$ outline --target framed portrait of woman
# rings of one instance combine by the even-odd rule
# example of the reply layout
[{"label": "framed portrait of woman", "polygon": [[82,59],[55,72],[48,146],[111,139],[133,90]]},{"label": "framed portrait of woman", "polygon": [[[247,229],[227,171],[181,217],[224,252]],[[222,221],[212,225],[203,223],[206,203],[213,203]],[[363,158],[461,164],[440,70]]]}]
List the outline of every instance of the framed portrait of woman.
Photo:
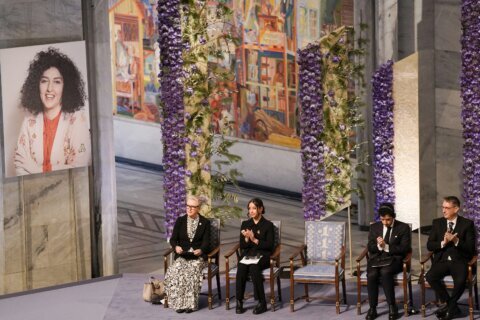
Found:
[{"label": "framed portrait of woman", "polygon": [[0,50],[0,69],[4,134],[5,176],[10,177],[35,174],[86,166],[91,165],[91,143],[85,41],[77,41],[44,45],[4,49]]}]

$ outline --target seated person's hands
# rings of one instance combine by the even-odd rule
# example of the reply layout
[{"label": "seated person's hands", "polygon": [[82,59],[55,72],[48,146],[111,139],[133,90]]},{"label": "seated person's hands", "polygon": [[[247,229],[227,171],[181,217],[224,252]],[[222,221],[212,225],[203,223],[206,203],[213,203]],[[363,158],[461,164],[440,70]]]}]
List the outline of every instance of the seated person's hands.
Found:
[{"label": "seated person's hands", "polygon": [[193,253],[195,256],[199,256],[203,253],[201,249],[197,249],[193,251]]},{"label": "seated person's hands", "polygon": [[182,254],[183,253],[183,249],[179,246],[176,246],[175,248],[175,252],[178,254]]},{"label": "seated person's hands", "polygon": [[382,248],[386,247],[385,246],[385,242],[383,238],[381,237],[377,237],[377,245],[381,247]]}]

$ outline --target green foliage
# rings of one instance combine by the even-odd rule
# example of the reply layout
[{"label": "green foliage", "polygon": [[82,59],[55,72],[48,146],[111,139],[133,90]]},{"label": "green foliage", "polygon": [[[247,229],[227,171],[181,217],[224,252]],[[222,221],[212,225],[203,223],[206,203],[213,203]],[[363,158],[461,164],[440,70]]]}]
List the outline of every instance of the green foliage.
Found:
[{"label": "green foliage", "polygon": [[351,157],[359,147],[355,140],[355,131],[364,124],[360,110],[362,106],[361,100],[355,93],[355,80],[362,86],[364,85],[363,74],[364,67],[357,58],[363,55],[363,50],[353,47],[353,28],[343,27],[320,40],[320,45],[323,56],[322,61],[322,80],[324,95],[323,99],[324,113],[324,130],[321,137],[325,146],[324,160],[326,183],[326,208],[329,213],[338,212],[348,201],[352,193],[362,194],[361,190],[357,187],[352,186],[353,170],[354,165]]},{"label": "green foliage", "polygon": [[184,68],[186,75],[184,82],[185,93],[184,98],[187,113],[186,120],[186,132],[189,139],[187,143],[187,161],[188,175],[187,180],[188,192],[192,194],[210,194],[212,202],[211,207],[204,214],[209,217],[219,217],[222,221],[231,217],[240,217],[241,209],[236,206],[238,199],[237,195],[226,190],[227,185],[236,185],[237,178],[241,174],[231,166],[235,163],[242,159],[229,151],[234,142],[225,138],[224,134],[215,135],[211,123],[212,116],[215,111],[211,107],[210,102],[215,94],[221,91],[225,93],[232,93],[227,84],[233,81],[233,74],[230,69],[222,67],[218,62],[224,59],[225,52],[230,52],[228,48],[238,41],[230,31],[232,10],[226,5],[226,1],[220,0],[215,3],[206,1],[190,0],[182,0],[182,36],[185,47],[184,52]]}]

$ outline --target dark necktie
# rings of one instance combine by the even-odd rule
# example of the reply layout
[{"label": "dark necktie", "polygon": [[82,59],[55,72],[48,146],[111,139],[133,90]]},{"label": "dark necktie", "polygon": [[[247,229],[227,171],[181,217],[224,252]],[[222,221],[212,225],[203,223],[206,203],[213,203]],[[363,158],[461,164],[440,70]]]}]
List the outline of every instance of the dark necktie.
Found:
[{"label": "dark necktie", "polygon": [[391,235],[391,231],[392,227],[387,227],[387,231],[384,239],[385,244],[389,244],[390,237]]},{"label": "dark necktie", "polygon": [[450,221],[449,223],[448,221],[448,232],[453,233],[453,227],[454,223]]}]

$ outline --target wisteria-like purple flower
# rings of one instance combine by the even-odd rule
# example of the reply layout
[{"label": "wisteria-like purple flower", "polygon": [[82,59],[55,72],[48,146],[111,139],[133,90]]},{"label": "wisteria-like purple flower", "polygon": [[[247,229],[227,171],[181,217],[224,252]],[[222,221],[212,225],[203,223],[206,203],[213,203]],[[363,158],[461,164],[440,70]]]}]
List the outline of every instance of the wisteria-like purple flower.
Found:
[{"label": "wisteria-like purple flower", "polygon": [[322,73],[321,66],[322,60],[319,44],[311,44],[298,52],[299,76],[299,96],[301,107],[300,121],[301,127],[301,151],[303,182],[302,194],[303,210],[305,220],[314,220],[320,218],[326,214],[325,170],[323,165],[324,157],[324,146],[321,136],[324,127],[323,120],[323,95],[321,85],[320,86]]},{"label": "wisteria-like purple flower", "polygon": [[159,76],[160,88],[160,96],[163,107],[162,141],[163,145],[164,189],[164,198],[166,237],[170,238],[176,219],[185,212],[185,199],[186,195],[185,176],[185,137],[184,110],[183,65],[182,53],[184,46],[182,42],[180,7],[180,0],[159,0],[157,9],[158,13],[159,46],[160,56],[160,72]]},{"label": "wisteria-like purple flower", "polygon": [[395,197],[394,167],[393,144],[394,132],[393,115],[394,101],[392,96],[393,80],[393,63],[390,59],[378,69],[375,73],[372,80],[373,112],[373,128],[372,137],[374,150],[373,151],[373,187],[375,194],[375,214],[377,218],[379,205],[384,202],[395,203]]},{"label": "wisteria-like purple flower", "polygon": [[[461,42],[462,48],[461,54],[462,66],[461,79],[462,116],[463,136],[464,140],[463,149],[463,191],[464,207],[463,209],[465,216],[473,220],[478,233],[480,229],[480,151],[479,147],[480,143],[480,133],[478,125],[480,122],[480,93],[478,89],[480,85],[480,4],[479,0],[462,0],[461,16],[462,32]],[[477,237],[477,247],[480,247],[480,237]]]}]

